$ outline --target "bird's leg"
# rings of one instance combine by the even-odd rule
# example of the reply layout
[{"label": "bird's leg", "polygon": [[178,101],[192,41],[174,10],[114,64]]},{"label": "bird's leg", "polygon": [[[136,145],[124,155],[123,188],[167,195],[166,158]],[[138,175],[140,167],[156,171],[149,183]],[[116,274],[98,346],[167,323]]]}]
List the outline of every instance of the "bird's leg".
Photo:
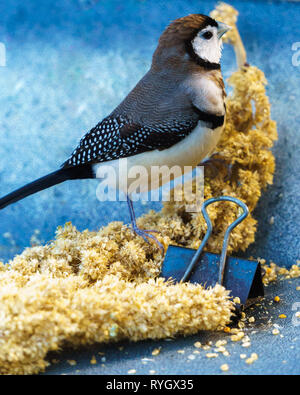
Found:
[{"label": "bird's leg", "polygon": [[223,159],[215,156],[219,155],[219,153],[215,152],[217,153],[213,153],[209,158],[203,160],[198,166],[211,166],[215,169],[217,169],[217,166],[215,165],[221,165],[226,168],[227,174],[225,180],[230,180],[232,177],[232,169],[233,165],[231,163],[229,164]]},{"label": "bird's leg", "polygon": [[135,234],[142,237],[149,245],[149,240],[147,239],[151,239],[158,245],[163,255],[164,253],[164,248],[162,244],[158,241],[156,237],[150,234],[151,233],[159,233],[158,231],[154,230],[143,230],[138,227],[136,223],[136,218],[132,202],[128,195],[127,196],[127,201],[131,220],[132,228]]}]

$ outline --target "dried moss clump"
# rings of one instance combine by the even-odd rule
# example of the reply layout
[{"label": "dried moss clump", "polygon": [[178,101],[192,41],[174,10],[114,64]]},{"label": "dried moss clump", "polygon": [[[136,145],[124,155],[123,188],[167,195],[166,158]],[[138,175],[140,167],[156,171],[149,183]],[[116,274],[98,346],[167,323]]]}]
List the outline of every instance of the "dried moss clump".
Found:
[{"label": "dried moss clump", "polygon": [[[174,285],[157,278],[160,272],[162,258],[155,246],[146,244],[141,238],[135,237],[129,229],[121,223],[115,222],[97,232],[85,231],[81,233],[69,223],[58,229],[55,240],[48,245],[27,249],[7,265],[0,264],[0,374],[30,374],[39,372],[47,367],[46,356],[49,351],[57,350],[67,344],[74,346],[125,339],[137,340],[149,338],[155,339],[183,334],[192,334],[202,330],[215,330],[224,327],[229,323],[233,307],[228,291],[218,285],[211,289],[204,289],[201,285],[183,284]],[[276,125],[270,118],[270,106],[265,91],[266,80],[262,71],[256,68],[243,66],[231,76],[229,82],[234,92],[227,98],[227,120],[224,135],[217,149],[219,155],[233,170],[230,181],[226,181],[226,167],[221,166],[216,173],[213,168],[207,168],[205,182],[205,198],[227,195],[238,197],[246,203],[252,212],[260,198],[262,189],[272,182],[275,165],[273,156],[270,150],[276,137]],[[186,213],[186,200],[182,202],[170,202],[165,204],[161,212],[151,212],[139,219],[139,225],[160,231],[159,239],[166,247],[171,243],[197,248],[205,233],[206,225],[201,213]],[[209,207],[209,213],[214,226],[214,232],[207,249],[216,252],[220,251],[225,229],[237,217],[237,207],[230,204],[219,203]],[[256,222],[251,215],[233,231],[230,241],[229,252],[244,249],[255,240]],[[229,10],[222,20],[231,15]],[[236,11],[231,8],[232,18]]]},{"label": "dried moss clump", "polygon": [[60,349],[64,344],[77,345],[113,341],[128,338],[135,341],[148,338],[156,339],[175,335],[196,333],[200,329],[214,329],[227,323],[232,309],[232,303],[223,287],[217,286],[213,289],[205,290],[201,287],[190,284],[169,286],[162,279],[152,280],[139,284],[122,280],[117,275],[108,275],[91,285],[80,275],[67,275],[62,266],[55,275],[39,270],[25,277],[14,269],[2,270],[0,274],[0,334],[0,374],[31,374],[44,370],[48,364],[45,359],[48,351]]}]

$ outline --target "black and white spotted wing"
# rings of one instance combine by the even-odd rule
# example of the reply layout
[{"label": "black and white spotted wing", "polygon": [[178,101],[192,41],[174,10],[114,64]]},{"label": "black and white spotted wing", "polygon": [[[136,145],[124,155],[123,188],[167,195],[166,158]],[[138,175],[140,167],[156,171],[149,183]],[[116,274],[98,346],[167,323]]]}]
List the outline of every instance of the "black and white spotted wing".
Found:
[{"label": "black and white spotted wing", "polygon": [[175,120],[155,128],[140,125],[131,121],[122,115],[114,118],[110,117],[106,118],[95,127],[82,138],[78,146],[74,151],[69,159],[64,163],[63,167],[70,167],[88,164],[98,163],[131,156],[148,151],[157,149],[162,150],[169,148],[182,140],[196,127],[198,120],[181,121]]}]

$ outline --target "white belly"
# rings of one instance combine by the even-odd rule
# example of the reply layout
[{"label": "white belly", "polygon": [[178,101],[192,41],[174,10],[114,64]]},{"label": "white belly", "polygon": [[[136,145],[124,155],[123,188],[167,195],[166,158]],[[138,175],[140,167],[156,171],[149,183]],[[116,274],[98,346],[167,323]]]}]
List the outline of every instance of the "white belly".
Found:
[{"label": "white belly", "polygon": [[[138,179],[141,192],[146,192],[150,190],[161,186],[170,180],[168,176],[170,172],[164,176],[165,172],[158,176],[157,169],[166,166],[170,169],[177,165],[177,170],[181,169],[182,175],[196,166],[204,159],[211,154],[218,142],[224,126],[214,129],[208,129],[202,121],[199,121],[197,127],[185,138],[180,142],[169,148],[161,151],[158,150],[150,151],[126,158],[95,164],[93,168],[95,172],[96,178],[103,179],[106,169],[109,174],[116,173],[113,177],[108,176],[107,184],[130,194],[130,190],[135,187]],[[173,176],[171,178],[178,177]]]}]

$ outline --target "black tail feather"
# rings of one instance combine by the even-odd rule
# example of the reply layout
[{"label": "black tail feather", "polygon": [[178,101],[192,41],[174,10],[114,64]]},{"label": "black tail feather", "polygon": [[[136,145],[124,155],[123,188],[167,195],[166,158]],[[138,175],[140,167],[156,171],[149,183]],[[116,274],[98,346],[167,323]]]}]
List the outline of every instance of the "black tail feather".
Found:
[{"label": "black tail feather", "polygon": [[85,167],[81,167],[65,168],[60,169],[41,178],[33,182],[28,184],[21,188],[11,193],[0,199],[0,210],[14,203],[40,191],[44,190],[68,180],[76,179],[93,178],[91,168],[86,166]]}]

